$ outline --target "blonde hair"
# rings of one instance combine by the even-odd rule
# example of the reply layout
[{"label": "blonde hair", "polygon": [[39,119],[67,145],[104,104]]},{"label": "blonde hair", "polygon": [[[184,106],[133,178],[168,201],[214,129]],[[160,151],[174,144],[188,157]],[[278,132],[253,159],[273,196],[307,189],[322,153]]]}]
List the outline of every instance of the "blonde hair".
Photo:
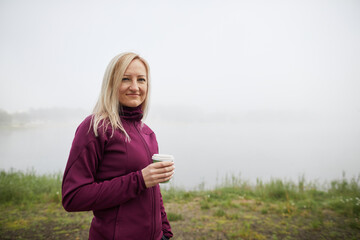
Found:
[{"label": "blonde hair", "polygon": [[123,126],[119,114],[122,110],[122,106],[119,101],[118,90],[122,81],[123,76],[126,70],[129,65],[134,59],[138,59],[142,61],[146,67],[147,75],[147,93],[144,101],[141,105],[144,117],[147,115],[149,100],[150,81],[149,70],[149,66],[145,59],[142,58],[137,54],[130,52],[125,52],[127,53],[122,53],[116,56],[111,60],[106,69],[103,79],[102,86],[99,98],[93,110],[92,125],[95,136],[98,136],[98,128],[103,127],[105,133],[110,123],[112,130],[112,136],[115,130],[119,129],[125,134],[126,140],[130,141],[130,138]]}]

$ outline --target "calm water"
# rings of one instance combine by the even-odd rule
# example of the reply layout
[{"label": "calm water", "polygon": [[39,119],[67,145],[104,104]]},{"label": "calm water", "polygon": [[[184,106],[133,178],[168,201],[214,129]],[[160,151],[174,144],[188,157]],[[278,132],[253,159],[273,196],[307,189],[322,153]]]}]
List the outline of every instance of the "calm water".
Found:
[{"label": "calm water", "polygon": [[[304,175],[306,179],[323,182],[335,179],[341,178],[342,172],[346,172],[347,177],[357,176],[360,172],[360,127],[355,125],[342,122],[320,122],[313,124],[262,122],[253,123],[207,122],[164,122],[157,120],[152,120],[149,124],[157,136],[161,153],[169,153],[175,155],[176,171],[172,184],[189,189],[198,187],[201,183],[205,183],[205,187],[212,187],[223,182],[226,176],[234,175],[253,182],[258,178],[265,180],[272,178],[291,179],[297,181],[299,176]],[[19,129],[0,129],[0,169],[7,169],[13,168],[20,170],[35,169],[37,173],[52,173],[64,170],[74,133],[79,121],[60,125],[51,124]]]}]

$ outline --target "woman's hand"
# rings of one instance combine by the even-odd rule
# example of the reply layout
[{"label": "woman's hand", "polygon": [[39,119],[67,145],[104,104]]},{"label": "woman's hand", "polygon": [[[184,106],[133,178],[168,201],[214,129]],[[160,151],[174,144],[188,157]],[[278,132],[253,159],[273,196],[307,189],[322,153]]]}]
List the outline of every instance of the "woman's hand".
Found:
[{"label": "woman's hand", "polygon": [[167,181],[171,179],[174,173],[174,162],[157,162],[149,165],[143,169],[142,168],[142,173],[145,184],[147,188],[154,186],[159,183]]}]

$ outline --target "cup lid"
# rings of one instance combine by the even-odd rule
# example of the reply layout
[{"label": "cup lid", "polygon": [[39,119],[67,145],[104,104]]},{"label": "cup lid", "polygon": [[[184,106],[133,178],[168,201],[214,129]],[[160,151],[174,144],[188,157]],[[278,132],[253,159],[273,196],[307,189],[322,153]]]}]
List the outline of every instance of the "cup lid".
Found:
[{"label": "cup lid", "polygon": [[153,160],[174,160],[174,159],[173,155],[165,154],[154,154],[152,157]]}]

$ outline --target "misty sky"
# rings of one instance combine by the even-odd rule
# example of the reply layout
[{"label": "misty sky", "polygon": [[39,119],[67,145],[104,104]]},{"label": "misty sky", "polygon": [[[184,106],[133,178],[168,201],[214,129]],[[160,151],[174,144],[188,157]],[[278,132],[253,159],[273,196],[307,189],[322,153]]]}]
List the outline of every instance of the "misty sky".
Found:
[{"label": "misty sky", "polygon": [[[298,176],[304,173],[311,179],[333,179],[340,176],[343,170],[350,177],[359,174],[360,164],[360,1],[339,0],[333,1],[310,0],[218,1],[205,0],[163,1],[153,0],[131,1],[110,1],[0,0],[0,108],[11,113],[32,109],[61,108],[83,108],[88,115],[96,102],[105,69],[110,60],[120,52],[135,51],[149,61],[151,69],[152,91],[149,117],[146,121],[156,132],[161,152],[176,155],[177,174],[175,182],[190,187],[203,181],[214,184],[215,176],[240,172],[245,179]],[[50,127],[35,128],[28,131],[3,131],[0,135],[0,169],[35,167],[39,171],[61,170],[65,165],[75,127],[68,128]],[[18,145],[25,146],[18,152]]]},{"label": "misty sky", "polygon": [[92,109],[99,94],[103,74],[110,59],[121,51],[135,51],[147,59],[151,67],[153,105],[192,106],[211,112],[224,111],[286,111],[328,114],[340,113],[359,117],[360,110],[360,1],[354,1],[156,1],[50,1],[32,1],[0,0],[0,108],[10,112],[39,108],[62,107]]}]

